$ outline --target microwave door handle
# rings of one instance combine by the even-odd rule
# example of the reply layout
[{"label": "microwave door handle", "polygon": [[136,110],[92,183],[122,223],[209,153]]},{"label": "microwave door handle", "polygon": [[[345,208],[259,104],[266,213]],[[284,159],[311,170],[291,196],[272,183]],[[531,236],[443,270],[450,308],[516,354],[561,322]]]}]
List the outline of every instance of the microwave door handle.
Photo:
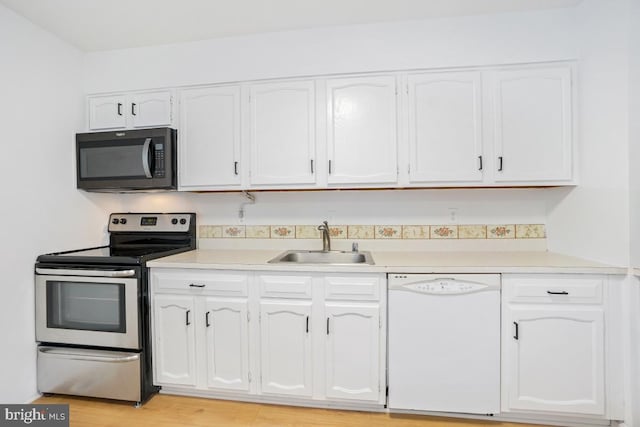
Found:
[{"label": "microwave door handle", "polygon": [[143,143],[142,158],[142,163],[145,175],[148,178],[152,178],[152,174],[150,164],[149,158],[150,150],[150,146],[152,139],[150,138],[146,138],[144,144]]}]

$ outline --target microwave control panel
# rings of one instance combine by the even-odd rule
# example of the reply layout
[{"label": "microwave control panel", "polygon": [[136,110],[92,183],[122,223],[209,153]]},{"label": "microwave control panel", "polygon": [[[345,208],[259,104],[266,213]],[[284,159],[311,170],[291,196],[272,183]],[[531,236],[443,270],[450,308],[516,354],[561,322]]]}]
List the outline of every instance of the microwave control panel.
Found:
[{"label": "microwave control panel", "polygon": [[160,143],[154,143],[155,162],[154,177],[157,178],[164,178],[165,174],[165,155],[164,144]]}]

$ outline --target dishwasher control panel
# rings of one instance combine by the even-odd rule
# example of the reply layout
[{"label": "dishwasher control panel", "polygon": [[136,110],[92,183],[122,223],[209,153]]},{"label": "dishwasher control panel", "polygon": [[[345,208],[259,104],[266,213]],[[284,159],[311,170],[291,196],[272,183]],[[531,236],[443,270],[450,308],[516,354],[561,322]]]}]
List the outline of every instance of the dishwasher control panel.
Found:
[{"label": "dishwasher control panel", "polygon": [[477,283],[443,279],[436,279],[438,280],[414,283],[403,285],[406,289],[423,293],[436,294],[455,294],[472,292],[481,290],[487,288],[487,286],[482,284]]}]

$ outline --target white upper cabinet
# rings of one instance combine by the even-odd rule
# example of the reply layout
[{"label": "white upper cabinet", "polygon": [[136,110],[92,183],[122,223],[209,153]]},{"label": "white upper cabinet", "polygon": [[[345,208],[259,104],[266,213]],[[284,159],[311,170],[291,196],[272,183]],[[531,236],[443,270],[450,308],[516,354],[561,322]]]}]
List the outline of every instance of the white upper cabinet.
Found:
[{"label": "white upper cabinet", "polygon": [[239,86],[220,86],[204,88],[186,89],[180,92],[180,123],[178,148],[179,152],[179,185],[181,189],[210,189],[240,186],[241,182],[240,169],[241,111]]},{"label": "white upper cabinet", "polygon": [[328,175],[327,179],[329,184],[369,184],[390,185],[396,183],[398,179],[397,150],[398,143],[397,94],[396,75],[385,75],[381,76],[327,79],[328,120],[327,135]]},{"label": "white upper cabinet", "polygon": [[573,149],[572,140],[572,102],[571,71],[570,67],[545,68],[533,67],[528,69],[502,70],[488,72],[493,100],[493,123],[495,159],[494,178],[497,183],[523,183],[568,182],[573,179],[572,162]]},{"label": "white upper cabinet", "polygon": [[125,115],[126,103],[124,95],[117,95],[113,96],[93,96],[88,99],[89,118],[89,129],[94,130],[120,129],[126,127],[126,117]]},{"label": "white upper cabinet", "polygon": [[128,93],[112,95],[97,95],[88,97],[88,130],[103,130],[133,128],[172,126],[173,118],[172,112],[173,106],[171,90],[163,90],[159,91]]},{"label": "white upper cabinet", "polygon": [[422,183],[465,182],[473,183],[481,182],[483,178],[482,122],[481,74],[478,70],[468,72],[450,72],[410,74],[407,78],[409,161],[409,180],[411,184]]},{"label": "white upper cabinet", "polygon": [[138,93],[130,96],[130,109],[131,127],[137,128],[142,127],[169,126],[172,122],[172,95],[170,91],[158,91],[156,92]]},{"label": "white upper cabinet", "polygon": [[315,107],[315,82],[311,80],[250,85],[250,155],[251,161],[250,182],[252,186],[268,186],[305,184],[308,186],[315,183],[316,126]]},{"label": "white upper cabinet", "polygon": [[182,191],[347,188],[548,186],[577,184],[576,149],[573,132],[574,89],[572,85],[573,63],[542,64],[402,71],[374,74],[242,82],[235,84],[179,89],[179,122],[173,118],[173,89],[88,96],[88,129],[97,131],[178,125],[179,172],[178,185]]}]

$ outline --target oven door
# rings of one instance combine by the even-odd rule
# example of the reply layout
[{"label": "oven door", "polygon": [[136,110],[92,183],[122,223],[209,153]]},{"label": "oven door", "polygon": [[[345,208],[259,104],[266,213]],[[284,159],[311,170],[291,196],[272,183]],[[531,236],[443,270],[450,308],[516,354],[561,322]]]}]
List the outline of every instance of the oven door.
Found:
[{"label": "oven door", "polygon": [[140,349],[138,288],[139,282],[135,270],[93,270],[36,268],[35,286],[36,302],[36,340],[40,342],[132,349]]}]

